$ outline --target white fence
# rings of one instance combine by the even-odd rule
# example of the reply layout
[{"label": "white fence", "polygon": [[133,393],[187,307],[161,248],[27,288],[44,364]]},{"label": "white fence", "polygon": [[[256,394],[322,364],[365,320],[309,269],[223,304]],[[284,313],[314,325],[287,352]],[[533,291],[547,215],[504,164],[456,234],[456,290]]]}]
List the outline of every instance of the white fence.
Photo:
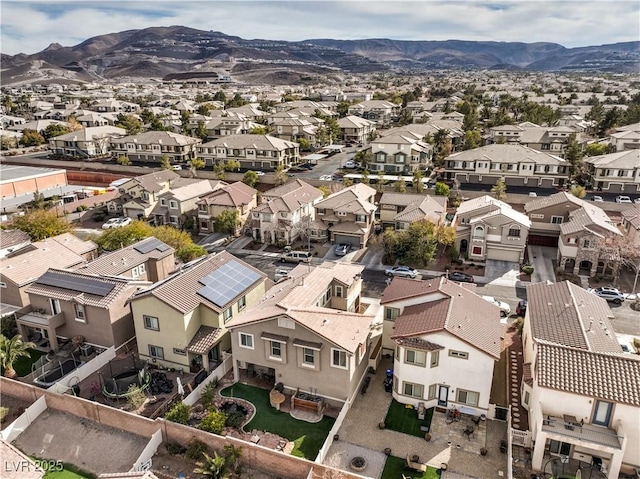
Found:
[{"label": "white fence", "polygon": [[1,438],[8,442],[11,442],[19,436],[47,407],[46,401],[44,396],[40,396],[31,406],[27,407],[22,415],[21,415],[1,432]]},{"label": "white fence", "polygon": [[512,438],[512,444],[519,446],[526,447],[531,447],[531,439],[530,435],[528,431],[522,431],[514,429],[510,429]]},{"label": "white fence", "polygon": [[48,388],[48,390],[60,394],[64,394],[74,385],[79,383],[100,369],[116,356],[115,349],[113,346],[107,349],[88,362],[72,372],[53,385]]},{"label": "white fence", "polygon": [[[507,479],[513,479],[513,454],[512,449],[513,443],[511,434],[507,434],[507,442],[508,440],[507,449]],[[507,431],[511,431],[511,405],[509,404],[507,412]]]},{"label": "white fence", "polygon": [[213,381],[218,380],[224,376],[232,367],[233,362],[233,358],[231,355],[226,358],[223,361],[211,374],[205,378],[203,382],[198,385],[183,401],[186,405],[193,406],[200,399],[203,390],[205,386]]},{"label": "white fence", "polygon": [[159,446],[162,442],[162,432],[159,428],[152,436],[149,441],[129,472],[142,471],[149,470],[152,465],[152,458],[156,452]]}]

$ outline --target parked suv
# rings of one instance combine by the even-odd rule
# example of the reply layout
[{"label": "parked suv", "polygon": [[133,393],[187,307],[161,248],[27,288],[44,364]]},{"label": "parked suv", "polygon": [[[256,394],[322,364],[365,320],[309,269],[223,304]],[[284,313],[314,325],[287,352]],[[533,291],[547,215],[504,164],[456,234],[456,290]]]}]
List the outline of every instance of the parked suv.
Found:
[{"label": "parked suv", "polygon": [[618,289],[611,287],[601,287],[597,288],[593,288],[588,290],[589,292],[616,304],[621,304],[624,300],[624,296]]},{"label": "parked suv", "polygon": [[336,245],[334,249],[334,251],[336,256],[344,256],[349,253],[352,247],[350,243],[341,243],[337,245]]},{"label": "parked suv", "polygon": [[291,251],[283,253],[281,257],[281,262],[302,263],[304,262],[307,263],[311,261],[312,254],[310,252],[298,251]]}]

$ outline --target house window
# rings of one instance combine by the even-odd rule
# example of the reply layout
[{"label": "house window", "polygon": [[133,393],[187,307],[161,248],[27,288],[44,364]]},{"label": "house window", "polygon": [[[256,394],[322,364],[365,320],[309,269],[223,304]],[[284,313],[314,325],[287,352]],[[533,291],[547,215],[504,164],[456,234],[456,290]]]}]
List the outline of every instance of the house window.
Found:
[{"label": "house window", "polygon": [[205,204],[200,204],[198,208],[200,212],[205,212],[206,214],[207,210],[207,205]]},{"label": "house window", "polygon": [[139,267],[134,267],[132,270],[132,278],[134,278],[134,279],[140,276],[139,269]]},{"label": "house window", "polygon": [[463,404],[471,406],[478,406],[479,394],[480,393],[458,389],[457,392],[457,402]]},{"label": "house window", "polygon": [[282,359],[282,346],[280,342],[276,341],[270,341],[270,358],[281,359]]},{"label": "house window", "polygon": [[396,321],[395,320],[399,314],[399,308],[385,307],[385,320],[394,321]]},{"label": "house window", "polygon": [[238,301],[237,305],[239,311],[243,310],[246,306],[246,296],[242,296]]},{"label": "house window", "polygon": [[576,238],[568,238],[568,244],[576,244]]},{"label": "house window", "polygon": [[7,287],[5,282],[0,282],[0,288],[5,288]]},{"label": "house window", "polygon": [[325,213],[325,209],[323,208],[318,208],[316,211],[318,215],[324,215]]},{"label": "house window", "polygon": [[207,230],[208,228],[208,221],[206,220],[201,220],[200,223],[200,228],[203,230]]},{"label": "house window", "polygon": [[563,217],[561,216],[551,216],[551,224],[562,224],[563,222]]},{"label": "house window", "polygon": [[356,215],[356,222],[362,222],[362,223],[366,222],[366,216],[364,215]]},{"label": "house window", "polygon": [[342,297],[343,295],[343,287],[341,286],[335,286],[335,296],[338,297]]},{"label": "house window", "polygon": [[178,224],[178,217],[176,216],[169,216],[169,222],[172,224]]},{"label": "house window", "polygon": [[166,199],[162,199],[160,200],[161,206],[166,206],[167,204]]},{"label": "house window", "polygon": [[432,351],[431,354],[430,368],[437,367],[439,364],[439,351]]},{"label": "house window", "polygon": [[61,311],[60,303],[58,299],[56,299],[50,298],[50,303],[52,314],[52,315],[56,315],[60,313]]},{"label": "house window", "polygon": [[420,366],[424,366],[426,363],[426,353],[423,351],[419,351],[411,350],[407,349],[405,355],[405,363]]},{"label": "house window", "polygon": [[466,352],[459,351],[453,350],[449,350],[449,356],[452,357],[464,359],[468,359],[468,353]]},{"label": "house window", "polygon": [[303,348],[303,364],[306,365],[314,366],[315,364],[315,352],[313,349],[307,348]]},{"label": "house window", "polygon": [[239,333],[239,345],[242,347],[249,349],[254,349],[253,336],[252,334],[242,333],[243,332]]},{"label": "house window", "polygon": [[75,313],[75,317],[76,321],[85,322],[86,322],[85,311],[84,305],[77,303],[74,304]]},{"label": "house window", "polygon": [[232,317],[232,307],[228,307],[223,313],[223,319],[225,323],[231,319]]},{"label": "house window", "polygon": [[596,244],[592,245],[592,241],[589,239],[584,239],[582,242],[582,247],[588,249],[589,249],[593,246],[596,246],[594,245]]},{"label": "house window", "polygon": [[422,399],[423,395],[423,385],[406,382],[403,382],[403,395]]},{"label": "house window", "polygon": [[596,400],[592,422],[594,424],[608,427],[610,422],[611,417],[613,408],[613,404],[609,402],[598,400]]},{"label": "house window", "polygon": [[332,348],[332,366],[338,368],[347,369],[347,355],[346,351],[341,350]]},{"label": "house window", "polygon": [[174,200],[170,200],[169,205],[170,208],[172,209],[176,209],[178,208],[178,204],[177,201]]},{"label": "house window", "polygon": [[164,352],[163,347],[156,346],[152,345],[148,345],[149,353],[150,356],[154,358],[160,359],[164,359]]},{"label": "house window", "polygon": [[435,384],[433,384],[429,386],[428,391],[428,395],[427,399],[435,399],[436,397],[437,385]]},{"label": "house window", "polygon": [[144,263],[138,266],[139,274],[141,275],[145,273],[146,271],[146,267]]},{"label": "house window", "polygon": [[176,355],[183,356],[187,356],[187,352],[186,349],[173,348],[173,353]]},{"label": "house window", "polygon": [[516,228],[518,227],[514,228],[510,228],[508,234],[509,237],[520,237],[520,228]]},{"label": "house window", "polygon": [[474,228],[473,237],[474,238],[484,238],[484,229],[482,226],[478,226]]},{"label": "house window", "polygon": [[145,329],[147,329],[155,331],[159,331],[159,321],[157,317],[155,317],[144,315],[143,318],[144,325]]},{"label": "house window", "polygon": [[477,256],[481,256],[483,254],[483,250],[482,247],[478,246],[473,246],[472,250],[472,254]]},{"label": "house window", "polygon": [[527,405],[529,405],[530,398],[530,394],[527,390],[525,393],[524,399],[524,403]]}]

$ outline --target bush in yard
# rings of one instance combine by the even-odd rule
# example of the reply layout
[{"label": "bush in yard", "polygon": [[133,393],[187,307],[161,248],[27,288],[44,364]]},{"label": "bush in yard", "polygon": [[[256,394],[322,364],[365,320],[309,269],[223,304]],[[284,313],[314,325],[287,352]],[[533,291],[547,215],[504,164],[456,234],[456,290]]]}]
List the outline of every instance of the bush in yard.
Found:
[{"label": "bush in yard", "polygon": [[128,404],[131,410],[136,410],[141,407],[144,403],[146,399],[146,395],[144,391],[136,385],[132,384],[127,390]]},{"label": "bush in yard", "polygon": [[192,441],[190,441],[186,451],[186,454],[189,459],[196,460],[200,460],[203,454],[209,451],[208,446],[203,442],[194,438]]},{"label": "bush in yard", "polygon": [[9,408],[7,407],[0,407],[0,424],[2,421],[3,423],[6,418],[9,412]]},{"label": "bush in yard", "polygon": [[242,425],[245,419],[245,415],[241,412],[235,412],[227,415],[225,421],[225,426],[230,427],[237,428],[239,429]]},{"label": "bush in yard", "polygon": [[217,379],[214,379],[213,381],[204,386],[201,396],[201,401],[205,408],[209,408],[212,405],[215,398],[215,389],[217,385]]},{"label": "bush in yard", "polygon": [[167,452],[171,455],[176,455],[185,453],[187,449],[178,443],[170,442],[166,444],[166,446]]},{"label": "bush in yard", "polygon": [[200,424],[199,428],[205,431],[217,434],[221,434],[225,426],[226,416],[223,412],[217,411],[211,411],[203,418]]},{"label": "bush in yard", "polygon": [[533,266],[529,265],[524,265],[521,267],[521,271],[525,274],[530,275],[534,272],[534,270]]},{"label": "bush in yard", "polygon": [[167,412],[164,419],[174,422],[186,425],[189,419],[190,411],[190,406],[182,402],[178,402]]}]

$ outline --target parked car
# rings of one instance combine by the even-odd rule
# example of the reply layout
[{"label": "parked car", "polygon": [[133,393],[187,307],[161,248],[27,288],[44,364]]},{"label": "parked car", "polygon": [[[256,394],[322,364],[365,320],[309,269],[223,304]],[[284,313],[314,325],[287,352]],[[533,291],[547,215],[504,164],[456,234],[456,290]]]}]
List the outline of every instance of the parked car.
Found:
[{"label": "parked car", "polygon": [[415,279],[419,272],[415,269],[410,268],[406,266],[397,266],[385,270],[385,274],[388,276],[395,276],[408,278]]},{"label": "parked car", "polygon": [[344,256],[350,252],[352,245],[349,243],[341,243],[337,245],[336,245],[334,249],[335,255],[338,256]]},{"label": "parked car", "polygon": [[495,298],[491,296],[487,296],[483,295],[482,298],[487,301],[494,304],[500,308],[500,313],[501,317],[506,317],[510,315],[511,314],[511,310],[509,305],[505,302],[500,301]]},{"label": "parked car", "polygon": [[132,223],[133,220],[131,218],[127,217],[122,217],[118,222],[115,227],[121,227],[126,226]]},{"label": "parked car", "polygon": [[304,262],[309,263],[311,260],[312,254],[311,252],[297,251],[290,251],[284,253],[281,257],[281,262],[303,263]]},{"label": "parked car", "polygon": [[640,197],[637,198],[633,200],[634,204],[640,204]]},{"label": "parked car", "polygon": [[624,195],[620,195],[616,197],[616,203],[626,203],[631,204],[632,202],[629,196]]},{"label": "parked car", "polygon": [[595,195],[591,197],[591,201],[596,202],[604,202],[602,196]]},{"label": "parked car", "polygon": [[275,282],[279,282],[279,281],[288,277],[291,271],[291,269],[283,268],[276,268],[275,273],[275,277],[274,275]]},{"label": "parked car", "polygon": [[264,176],[265,174],[265,172],[263,171],[256,171],[254,172],[258,175],[256,176]]},{"label": "parked car", "polygon": [[132,219],[128,217],[118,217],[116,218],[112,218],[110,219],[102,225],[102,229],[109,229],[116,228],[128,225],[132,222]]},{"label": "parked car", "polygon": [[461,282],[466,282],[473,283],[474,281],[473,277],[470,275],[460,272],[453,272],[446,275],[449,280]]},{"label": "parked car", "polygon": [[624,296],[618,289],[611,287],[600,287],[596,288],[592,288],[588,290],[589,292],[616,304],[621,304],[624,300]]},{"label": "parked car", "polygon": [[172,165],[172,169],[175,171],[180,171],[182,170],[182,166],[180,165]]},{"label": "parked car", "polygon": [[349,169],[353,169],[357,166],[355,162],[351,160],[349,160],[344,163],[343,168]]},{"label": "parked car", "polygon": [[525,316],[528,302],[526,301],[528,300],[521,300],[518,304],[517,308],[516,309],[516,314],[523,317]]}]

